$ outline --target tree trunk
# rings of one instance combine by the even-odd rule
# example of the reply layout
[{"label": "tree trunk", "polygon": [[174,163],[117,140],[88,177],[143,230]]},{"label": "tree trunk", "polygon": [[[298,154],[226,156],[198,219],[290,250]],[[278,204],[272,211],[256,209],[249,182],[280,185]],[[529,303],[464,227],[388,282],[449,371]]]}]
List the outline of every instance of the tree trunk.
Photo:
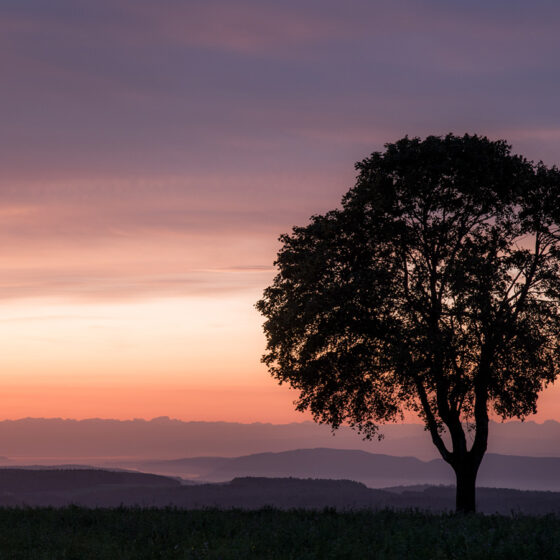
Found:
[{"label": "tree trunk", "polygon": [[463,464],[458,466],[455,468],[456,480],[456,512],[461,513],[476,513],[476,480],[478,467],[471,464]]}]

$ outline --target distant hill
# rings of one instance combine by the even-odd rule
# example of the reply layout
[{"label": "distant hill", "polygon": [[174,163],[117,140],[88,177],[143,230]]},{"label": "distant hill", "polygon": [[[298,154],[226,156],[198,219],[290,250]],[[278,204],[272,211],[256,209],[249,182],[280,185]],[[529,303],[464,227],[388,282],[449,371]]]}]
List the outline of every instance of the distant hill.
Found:
[{"label": "distant hill", "polygon": [[[331,507],[341,510],[370,508],[415,509],[437,511],[454,510],[454,488],[450,486],[399,487],[388,489],[371,489],[360,483],[351,481],[286,478],[237,478],[229,482],[184,486],[174,480],[137,473],[117,473],[95,470],[33,470],[3,469],[0,473],[0,506],[62,506],[73,504],[89,507],[143,506],[156,507],[172,506],[189,509],[199,509],[208,507],[254,509],[269,506],[286,509],[296,508],[321,509]],[[478,493],[479,510],[488,513],[511,514],[517,512],[532,514],[560,513],[560,492],[532,492],[503,489],[479,488]]]},{"label": "distant hill", "polygon": [[[412,457],[398,457],[370,453],[359,450],[344,450],[320,448],[295,450],[275,453],[262,453],[232,458],[218,458],[206,457],[164,461],[135,462],[127,465],[141,470],[213,482],[228,481],[237,477],[288,477],[334,479],[346,479],[361,482],[372,488],[381,488],[391,486],[427,484],[435,485],[455,483],[452,469],[440,459],[425,461]],[[560,458],[509,456],[488,453],[484,459],[479,472],[478,481],[479,486],[502,487],[530,490],[560,490]]]},{"label": "distant hill", "polygon": [[[233,457],[271,451],[275,452],[318,447],[359,450],[397,456],[413,456],[426,460],[438,458],[437,453],[422,425],[416,424],[393,424],[381,427],[381,432],[386,436],[383,440],[364,441],[352,430],[343,427],[332,435],[329,427],[307,422],[278,425],[258,423],[246,424],[219,422],[184,422],[163,417],[150,420],[139,419],[126,421],[103,419],[82,420],[30,418],[0,422],[0,464],[59,463],[85,463],[99,465],[110,459],[171,459],[179,457],[202,457],[206,456]],[[489,452],[503,454],[527,456],[560,457],[560,423],[550,421],[540,424],[533,422],[491,423]]]},{"label": "distant hill", "polygon": [[30,492],[57,491],[74,491],[80,489],[108,486],[174,487],[181,486],[180,481],[168,477],[152,474],[81,468],[77,469],[26,469],[0,468],[0,493],[12,492],[16,493],[21,491]]},{"label": "distant hill", "polygon": [[425,462],[413,457],[396,457],[357,450],[343,450],[320,448],[294,450],[275,453],[261,453],[233,458],[215,457],[188,458],[169,461],[156,461],[124,463],[123,465],[137,468],[143,471],[196,479],[208,482],[226,482],[238,477],[287,477],[356,480],[369,486],[378,488],[408,484],[450,484],[454,481],[449,468],[441,461]]},{"label": "distant hill", "polygon": [[153,474],[149,474],[129,472],[119,472],[96,469],[81,468],[77,469],[32,469],[0,468],[0,505],[5,506],[21,505],[60,506],[79,502],[83,499],[90,502],[93,498],[103,500],[105,496],[117,496],[123,492],[127,495],[140,497],[145,493],[155,492],[179,487],[181,483],[174,479]]}]

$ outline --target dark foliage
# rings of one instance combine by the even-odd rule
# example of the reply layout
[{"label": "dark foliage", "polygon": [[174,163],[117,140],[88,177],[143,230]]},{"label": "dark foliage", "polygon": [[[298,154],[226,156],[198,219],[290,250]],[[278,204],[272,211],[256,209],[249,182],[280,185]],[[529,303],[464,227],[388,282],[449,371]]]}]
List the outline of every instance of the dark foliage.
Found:
[{"label": "dark foliage", "polygon": [[560,559],[560,521],[556,516],[539,517],[464,516],[460,517],[412,512],[370,511],[339,513],[332,509],[316,512],[296,510],[285,512],[269,508],[258,511],[220,510],[193,511],[145,509],[109,509],[88,510],[72,507],[65,509],[0,509],[0,520],[3,530],[0,535],[0,556],[7,560],[49,560],[55,558],[87,560],[151,560],[159,558],[169,560],[228,560],[241,559],[278,560],[282,559],[313,560],[372,558],[379,559],[484,559],[507,560]]},{"label": "dark foliage", "polygon": [[[274,378],[299,390],[298,410],[310,410],[317,421],[337,427],[346,422],[369,437],[377,433],[379,423],[400,419],[404,410],[418,411],[442,457],[454,468],[458,483],[458,509],[473,510],[476,473],[487,447],[490,406],[500,418],[523,417],[535,411],[539,391],[558,376],[560,359],[560,172],[513,155],[505,141],[493,142],[484,137],[450,135],[422,140],[405,138],[357,164],[357,184],[344,196],[341,209],[312,217],[310,224],[280,238],[283,244],[277,258],[278,275],[256,306],[266,319],[267,352],[263,358]],[[451,449],[441,439],[443,428],[450,434]]]}]

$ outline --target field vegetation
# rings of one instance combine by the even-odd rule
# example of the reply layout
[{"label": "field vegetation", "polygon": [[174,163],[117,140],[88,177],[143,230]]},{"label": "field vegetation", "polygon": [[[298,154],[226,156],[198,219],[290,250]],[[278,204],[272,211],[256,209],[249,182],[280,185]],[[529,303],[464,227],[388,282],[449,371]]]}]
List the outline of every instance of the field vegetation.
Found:
[{"label": "field vegetation", "polygon": [[215,509],[190,511],[177,509],[135,508],[89,509],[72,506],[65,508],[0,508],[0,556],[3,560],[30,559],[36,560],[169,559],[324,559],[489,559],[560,559],[560,518],[552,515],[540,517],[520,516],[432,514],[417,512],[372,511],[338,512],[333,509],[319,511],[303,510],[282,511],[270,508],[253,511]]}]

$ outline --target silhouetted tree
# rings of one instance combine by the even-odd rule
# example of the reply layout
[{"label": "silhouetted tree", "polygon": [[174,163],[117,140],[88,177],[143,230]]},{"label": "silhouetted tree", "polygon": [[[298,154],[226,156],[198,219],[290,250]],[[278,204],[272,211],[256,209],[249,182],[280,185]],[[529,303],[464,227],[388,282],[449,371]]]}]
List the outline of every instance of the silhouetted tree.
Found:
[{"label": "silhouetted tree", "polygon": [[369,438],[377,432],[379,423],[401,419],[405,410],[418,412],[442,457],[455,470],[457,511],[475,511],[475,480],[487,446],[490,408],[501,418],[524,417],[536,411],[538,392],[559,374],[560,294],[560,171],[511,154],[508,143],[474,135],[402,139],[356,164],[358,182],[342,199],[342,208],[311,218],[310,224],[279,237],[283,244],[275,263],[279,273],[256,306],[266,319],[267,353],[262,357],[274,378],[298,390],[297,410],[310,410],[316,420],[336,428],[346,422]]}]

